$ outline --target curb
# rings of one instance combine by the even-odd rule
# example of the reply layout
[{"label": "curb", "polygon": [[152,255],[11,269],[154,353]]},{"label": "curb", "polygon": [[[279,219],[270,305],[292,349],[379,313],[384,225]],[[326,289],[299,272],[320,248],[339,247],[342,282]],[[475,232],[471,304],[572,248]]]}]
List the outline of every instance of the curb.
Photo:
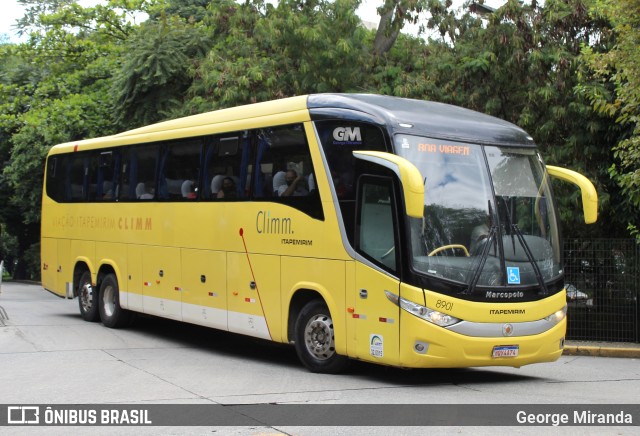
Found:
[{"label": "curb", "polygon": [[579,346],[565,345],[563,352],[563,355],[581,356],[606,357],[631,358],[640,358],[640,348],[609,347],[591,346]]}]

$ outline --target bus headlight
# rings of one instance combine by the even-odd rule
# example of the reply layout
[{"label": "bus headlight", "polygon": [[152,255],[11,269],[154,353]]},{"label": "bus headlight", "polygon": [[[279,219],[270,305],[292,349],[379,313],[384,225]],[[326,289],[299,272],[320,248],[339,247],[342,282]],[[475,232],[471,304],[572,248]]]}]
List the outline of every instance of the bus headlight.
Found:
[{"label": "bus headlight", "polygon": [[566,316],[567,310],[567,306],[566,304],[563,308],[548,316],[544,318],[546,321],[552,323],[553,325],[557,324],[563,320]]},{"label": "bus headlight", "polygon": [[388,291],[384,291],[388,299],[401,308],[415,316],[442,327],[450,326],[461,321],[460,319],[444,313],[433,310],[405,299]]}]

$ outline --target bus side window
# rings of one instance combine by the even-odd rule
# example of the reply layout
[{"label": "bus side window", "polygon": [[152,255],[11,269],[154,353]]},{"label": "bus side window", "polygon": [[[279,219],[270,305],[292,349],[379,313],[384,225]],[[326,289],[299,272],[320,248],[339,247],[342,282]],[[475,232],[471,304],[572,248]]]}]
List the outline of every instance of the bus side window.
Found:
[{"label": "bus side window", "polygon": [[118,150],[106,151],[102,152],[98,155],[98,159],[95,178],[96,189],[95,194],[95,201],[110,201],[116,198],[116,193],[118,186],[118,172],[116,166],[118,159],[113,155],[119,155]]},{"label": "bus side window", "polygon": [[65,201],[65,177],[66,171],[65,171],[67,156],[65,155],[50,156],[47,162],[47,169],[46,192],[48,196],[57,202],[61,202]]},{"label": "bus side window", "polygon": [[94,152],[87,152],[85,159],[85,182],[84,189],[86,193],[85,201],[93,202],[96,201],[97,191],[98,163],[98,155]]},{"label": "bus side window", "polygon": [[82,153],[75,153],[68,156],[69,162],[67,169],[67,175],[65,183],[66,187],[65,192],[66,190],[65,200],[73,202],[82,201],[86,201],[86,179],[85,175],[87,170],[86,164],[86,160]]},{"label": "bus side window", "polygon": [[168,200],[195,200],[199,191],[199,175],[200,159],[202,148],[202,138],[189,138],[182,140],[175,140],[170,142],[163,147],[161,153],[161,166],[159,175],[158,198]]},{"label": "bus side window", "polygon": [[278,201],[300,210],[305,213],[317,219],[324,219],[320,198],[317,194],[315,174],[303,124],[296,124],[267,128],[259,131],[256,149],[256,169],[253,187],[253,199],[260,200]]},{"label": "bus side window", "polygon": [[369,178],[360,185],[359,196],[357,239],[356,243],[359,251],[376,263],[380,264],[390,271],[397,271],[397,257],[395,235],[393,188],[391,180],[386,178]]},{"label": "bus side window", "polygon": [[121,183],[122,185],[119,190],[119,199],[126,200],[146,200],[155,198],[156,184],[156,172],[159,145],[148,145],[133,147],[126,151],[122,157]]},{"label": "bus side window", "polygon": [[[355,183],[356,175],[354,171],[356,167],[353,155],[353,150],[387,151],[385,136],[382,130],[377,126],[370,124],[346,120],[332,121],[319,121],[314,124],[324,152],[331,176],[331,181],[334,185],[334,189],[339,200],[353,201],[355,197]],[[345,222],[353,222],[353,217],[345,217]]]},{"label": "bus side window", "polygon": [[252,175],[252,167],[250,160],[253,136],[250,131],[232,132],[207,139],[204,154],[203,175],[202,179],[203,187],[203,198],[219,201],[226,201],[249,198],[249,185]]}]

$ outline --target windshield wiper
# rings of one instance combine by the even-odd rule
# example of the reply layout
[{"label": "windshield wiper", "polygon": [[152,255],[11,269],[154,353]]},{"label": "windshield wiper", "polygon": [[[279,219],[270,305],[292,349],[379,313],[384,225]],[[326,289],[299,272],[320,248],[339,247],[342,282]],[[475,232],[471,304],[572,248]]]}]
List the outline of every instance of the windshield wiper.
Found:
[{"label": "windshield wiper", "polygon": [[489,229],[488,237],[485,240],[477,268],[473,268],[474,274],[468,288],[462,293],[468,295],[473,293],[478,282],[490,251],[493,240],[498,232],[496,225],[492,225]]},{"label": "windshield wiper", "polygon": [[[482,250],[477,268],[472,268],[474,274],[467,290],[462,292],[462,294],[472,294],[474,291],[480,278],[490,250],[492,242],[498,232],[497,221],[494,216],[491,201],[488,201],[488,213],[490,226],[488,234],[484,241],[482,248]],[[496,251],[497,254],[497,247],[495,247]]]},{"label": "windshield wiper", "polygon": [[[514,252],[516,249],[516,238],[522,247],[529,262],[532,266],[536,278],[542,289],[542,295],[548,295],[549,292],[539,267],[535,260],[530,248],[517,224],[513,223],[508,208],[505,207],[507,224],[509,228]],[[468,288],[462,294],[472,294],[478,284],[492,245],[497,245],[500,241],[497,240],[498,226],[492,225],[489,230],[489,233],[480,256],[477,268],[474,267],[474,274]],[[501,248],[496,246],[494,249],[497,254],[500,250],[501,256],[501,262],[504,271],[504,252]]]},{"label": "windshield wiper", "polygon": [[526,242],[522,233],[517,224],[511,224],[511,228],[517,236],[519,241],[523,248],[527,257],[533,268],[536,277],[542,289],[542,295],[548,296],[549,292],[545,282],[539,267],[533,256],[528,244]]},{"label": "windshield wiper", "polygon": [[505,214],[508,222],[513,246],[514,254],[515,252],[515,240],[513,235],[515,234],[524,251],[529,263],[533,266],[534,273],[542,289],[542,295],[548,295],[549,292],[541,272],[537,263],[534,258],[529,246],[517,224],[513,222],[509,209],[505,203]]}]

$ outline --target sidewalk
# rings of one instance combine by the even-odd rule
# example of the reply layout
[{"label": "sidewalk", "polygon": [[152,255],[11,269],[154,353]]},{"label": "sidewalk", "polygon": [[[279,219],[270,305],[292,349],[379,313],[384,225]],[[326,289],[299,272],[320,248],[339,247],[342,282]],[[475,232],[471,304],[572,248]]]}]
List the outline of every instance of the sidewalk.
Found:
[{"label": "sidewalk", "polygon": [[569,340],[565,342],[563,355],[588,356],[611,357],[640,358],[640,344],[632,343],[599,342],[593,341],[573,341]]}]

